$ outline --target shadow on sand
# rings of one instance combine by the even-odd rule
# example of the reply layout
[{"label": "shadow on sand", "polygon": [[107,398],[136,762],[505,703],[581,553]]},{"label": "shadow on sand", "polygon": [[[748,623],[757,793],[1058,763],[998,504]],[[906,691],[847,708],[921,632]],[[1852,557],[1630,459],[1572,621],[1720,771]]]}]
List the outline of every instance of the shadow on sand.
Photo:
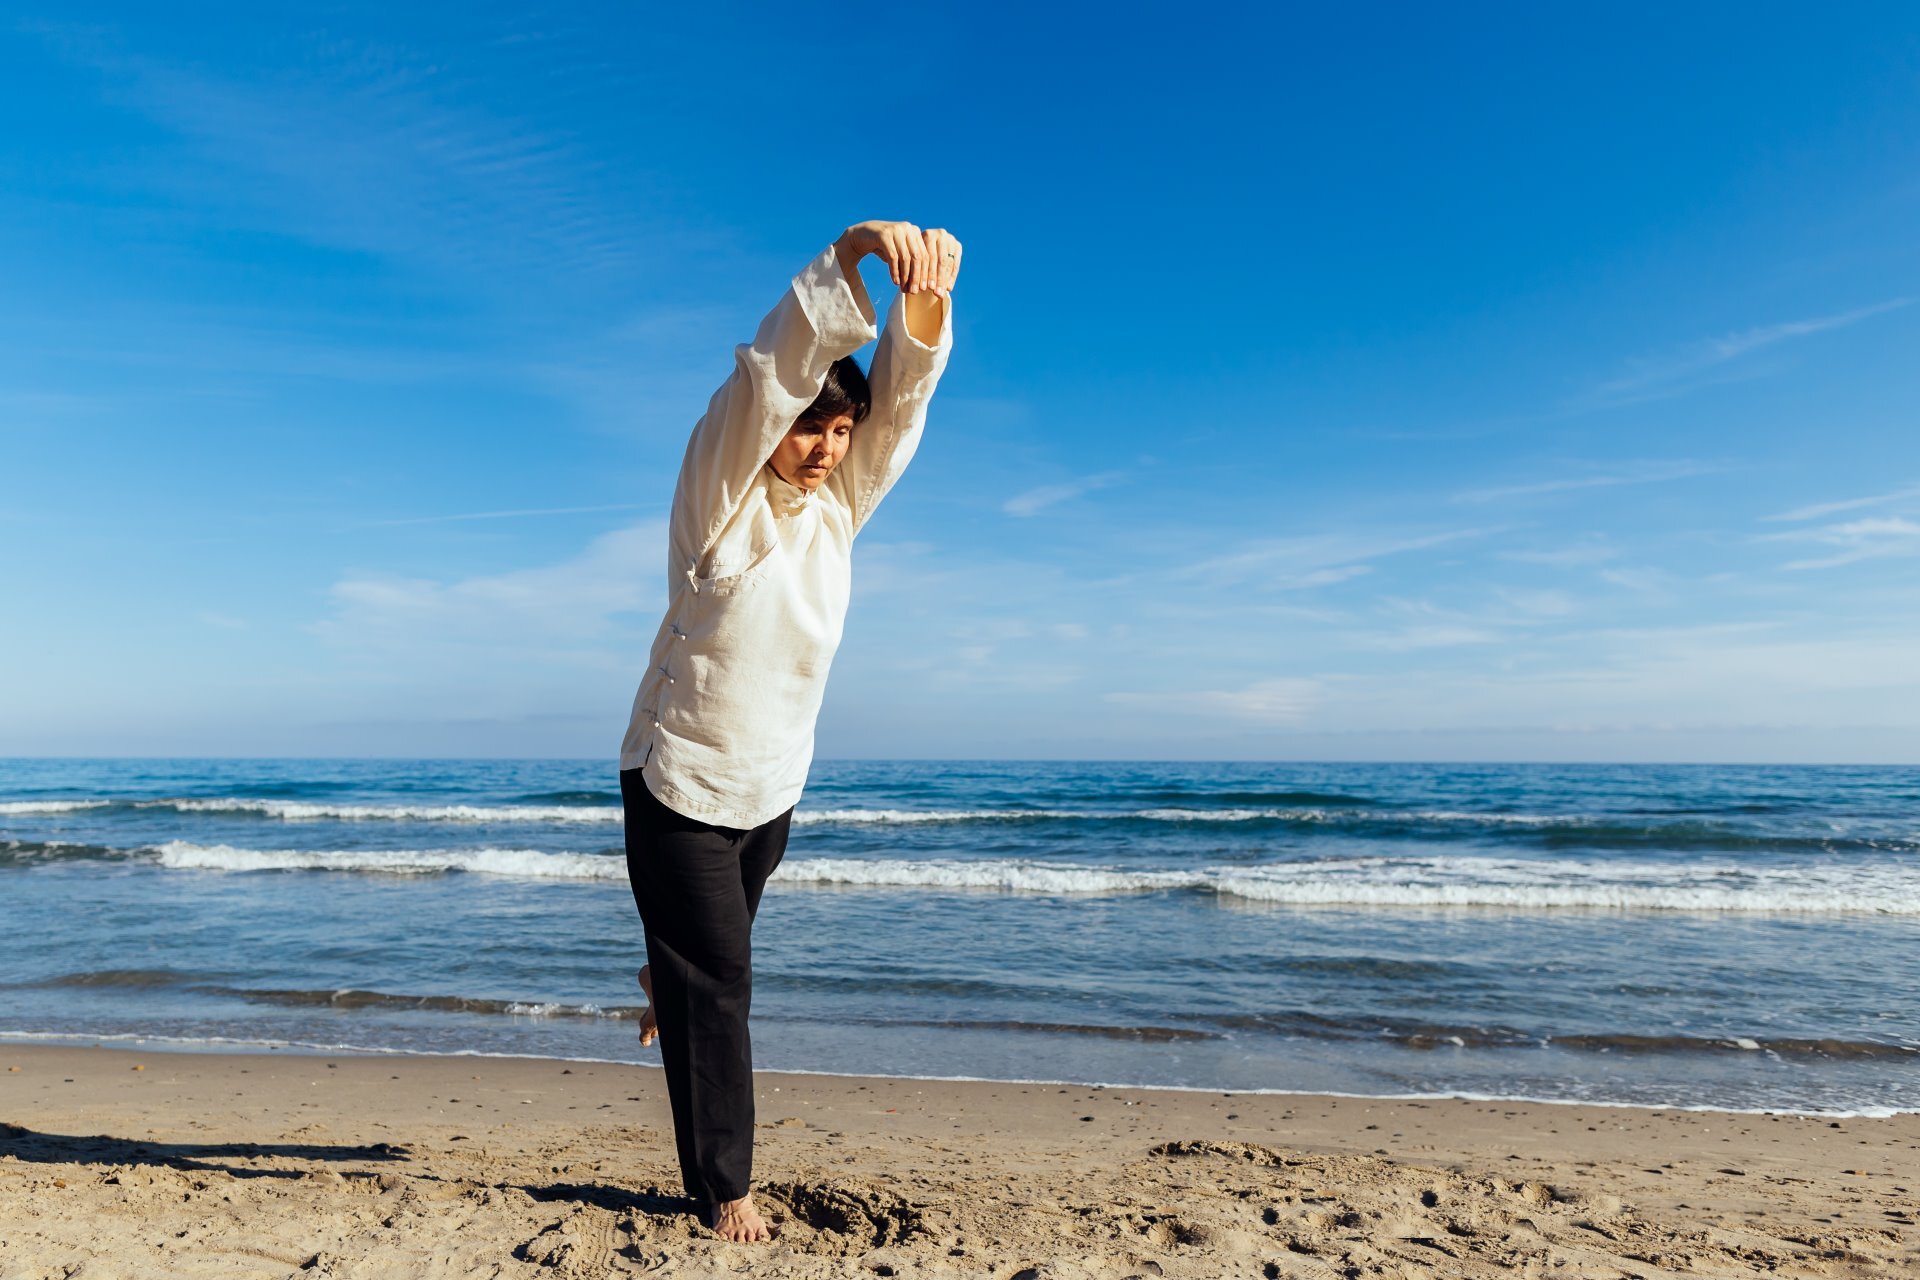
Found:
[{"label": "shadow on sand", "polygon": [[237,1177],[299,1178],[305,1175],[301,1170],[255,1168],[244,1164],[225,1164],[221,1160],[277,1158],[318,1161],[399,1162],[411,1157],[405,1148],[382,1142],[367,1146],[300,1143],[215,1143],[163,1142],[98,1135],[87,1136],[44,1133],[0,1121],[0,1153],[28,1163],[78,1163],[123,1166],[152,1166],[180,1170],[222,1171]]},{"label": "shadow on sand", "polygon": [[699,1203],[684,1194],[667,1193],[654,1187],[639,1191],[600,1184],[555,1183],[543,1186],[514,1184],[536,1201],[577,1203],[605,1209],[617,1213],[629,1213],[661,1218],[685,1214],[698,1215]]}]

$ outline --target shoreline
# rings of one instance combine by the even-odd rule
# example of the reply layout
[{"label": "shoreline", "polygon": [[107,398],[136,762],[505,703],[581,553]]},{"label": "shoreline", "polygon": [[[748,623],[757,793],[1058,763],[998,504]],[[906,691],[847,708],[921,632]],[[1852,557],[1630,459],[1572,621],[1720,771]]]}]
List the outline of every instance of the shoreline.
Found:
[{"label": "shoreline", "polygon": [[759,1072],[755,1194],[782,1234],[773,1244],[729,1245],[695,1225],[681,1196],[661,1073],[655,1066],[516,1057],[71,1047],[6,1040],[0,1053],[0,1276],[235,1274],[296,1276],[682,1274],[972,1276],[1330,1276],[1352,1266],[1386,1275],[1493,1276],[1533,1267],[1580,1275],[1888,1275],[1920,1267],[1920,1115],[1837,1117],[1466,1099],[1395,1098]]},{"label": "shoreline", "polygon": [[[1448,1092],[1383,1094],[1265,1088],[1224,1089],[1199,1085],[1143,1084],[1037,1077],[1029,1078],[869,1073],[856,1076],[833,1072],[755,1066],[755,1075],[907,1082],[1056,1086],[1074,1088],[1243,1096],[1303,1097],[1384,1102],[1448,1102],[1521,1104],[1533,1106],[1610,1108],[1644,1112],[1678,1112],[1753,1117],[1778,1116],[1831,1120],[1871,1120],[1920,1115],[1920,1108],[1871,1107],[1854,1110],[1742,1107],[1707,1104],[1665,1104],[1456,1091]],[[459,1060],[480,1059],[656,1069],[652,1063],[580,1056],[519,1054],[481,1050],[442,1051],[302,1042],[153,1036],[130,1033],[85,1035],[51,1032],[0,1032],[0,1055],[13,1045],[216,1056],[265,1052],[290,1057],[337,1056],[386,1060],[412,1058]]]}]

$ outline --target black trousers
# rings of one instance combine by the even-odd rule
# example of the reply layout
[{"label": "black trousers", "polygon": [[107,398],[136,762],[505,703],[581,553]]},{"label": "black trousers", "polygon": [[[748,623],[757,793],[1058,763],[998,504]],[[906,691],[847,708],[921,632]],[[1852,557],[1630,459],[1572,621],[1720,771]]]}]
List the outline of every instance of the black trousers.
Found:
[{"label": "black trousers", "polygon": [[793,810],[749,830],[715,826],[682,816],[652,795],[639,769],[621,771],[628,873],[644,928],[658,1034],[674,1124],[677,1152],[687,1194],[705,1204],[739,1199],[749,1190],[755,1112],[748,1022],[752,979],[750,935],[764,885],[784,854]]}]

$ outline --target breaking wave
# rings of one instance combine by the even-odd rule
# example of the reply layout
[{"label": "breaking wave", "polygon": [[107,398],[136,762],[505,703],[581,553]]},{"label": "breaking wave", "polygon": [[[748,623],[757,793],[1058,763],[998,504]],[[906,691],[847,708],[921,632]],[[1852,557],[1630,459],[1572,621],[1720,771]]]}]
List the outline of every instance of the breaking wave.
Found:
[{"label": "breaking wave", "polygon": [[[1754,868],[1725,863],[1665,863],[1433,855],[1300,860],[1262,864],[1173,868],[1094,866],[1023,859],[793,858],[782,863],[772,878],[786,884],[832,887],[992,891],[1057,895],[1107,895],[1149,892],[1192,892],[1280,905],[1374,908],[1505,908],[1820,914],[1854,912],[1920,916],[1920,868],[1811,866]],[[147,852],[165,868],[238,872],[310,871],[409,874],[469,873],[538,879],[623,880],[625,859],[617,853],[557,853],[530,849],[260,850],[172,841]]]}]

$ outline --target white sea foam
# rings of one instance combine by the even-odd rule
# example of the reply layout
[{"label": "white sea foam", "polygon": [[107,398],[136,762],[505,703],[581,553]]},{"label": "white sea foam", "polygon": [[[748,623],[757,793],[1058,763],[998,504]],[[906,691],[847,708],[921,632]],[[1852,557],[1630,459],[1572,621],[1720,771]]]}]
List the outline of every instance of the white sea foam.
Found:
[{"label": "white sea foam", "polygon": [[610,1012],[600,1006],[591,1003],[574,1005],[550,1001],[546,1002],[514,1002],[507,1005],[504,1011],[510,1015],[540,1017],[565,1017],[620,1018],[618,1010]]},{"label": "white sea foam", "polygon": [[[793,818],[796,825],[879,827],[1044,822],[1146,822],[1178,824],[1271,822],[1312,826],[1347,823],[1524,829],[1608,827],[1616,821],[1605,816],[1308,806],[1304,807],[1160,807],[1141,809],[947,809],[843,808],[799,809]],[[236,797],[198,798],[53,800],[0,802],[0,815],[55,814],[115,807],[197,814],[251,815],[279,821],[406,822],[454,825],[508,824],[613,826],[622,822],[623,810],[615,805],[353,804]],[[1920,848],[1920,838],[1888,835],[1883,841],[1865,840],[1865,846],[1907,851]],[[1657,839],[1657,829],[1645,829],[1641,838]]]},{"label": "white sea foam", "polygon": [[[1157,807],[1142,809],[951,809],[847,808],[799,809],[793,821],[798,825],[901,825],[1052,821],[1126,821],[1238,823],[1264,821],[1318,824],[1348,820],[1532,827],[1586,824],[1597,819],[1577,815],[1512,814],[1329,807],[1243,807],[1225,808]],[[54,814],[126,805],[138,809],[169,809],[180,813],[250,815],[286,821],[376,821],[450,823],[616,824],[624,814],[616,805],[445,805],[342,803],[234,797],[144,799],[0,802],[0,815]]]},{"label": "white sea foam", "polygon": [[1045,863],[1020,859],[926,860],[812,858],[787,860],[774,872],[774,879],[790,883],[837,884],[862,886],[989,889],[1056,894],[1098,894],[1206,887],[1206,872],[1132,870]]},{"label": "white sea foam", "polygon": [[0,816],[23,815],[51,815],[106,807],[113,802],[105,800],[86,800],[70,801],[50,800],[0,801]]},{"label": "white sea foam", "polygon": [[1246,808],[1204,809],[1174,807],[1148,809],[1129,815],[1148,820],[1174,822],[1238,822],[1262,820],[1284,820],[1310,822],[1324,821],[1335,815],[1324,809],[1314,808]]},{"label": "white sea foam", "polygon": [[1103,813],[1087,811],[1007,809],[945,810],[856,809],[797,810],[794,819],[795,824],[942,824],[993,821],[1080,820],[1130,817],[1125,813]]},{"label": "white sea foam", "polygon": [[[976,890],[1069,895],[1186,891],[1281,905],[1398,908],[1477,908],[1784,913],[1872,913],[1920,916],[1920,870],[1896,866],[1743,868],[1730,863],[1637,863],[1566,859],[1511,859],[1465,856],[1369,857],[1184,868],[1128,868],[1014,859],[789,858],[773,878],[794,885]],[[625,878],[624,860],[616,856],[496,848],[399,850],[258,850],[173,841],[152,852],[168,868],[238,871],[307,870],[398,874],[471,873],[539,879],[618,880]]]},{"label": "white sea foam", "polygon": [[222,813],[251,814],[291,821],[320,820],[351,821],[404,821],[460,823],[618,823],[623,811],[616,806],[508,805],[491,806],[469,805],[407,805],[337,804],[297,801],[216,798],[212,799],[175,799],[136,803],[140,807],[166,807],[185,813]]},{"label": "white sea foam", "polygon": [[1920,874],[1893,868],[1836,869],[1799,867],[1753,871],[1726,864],[1670,864],[1455,856],[1412,858],[1378,857],[1184,869],[1125,869],[1011,859],[952,860],[802,859],[784,862],[774,877],[788,882],[885,887],[960,888],[1060,894],[1088,894],[1189,890],[1276,904],[1378,907],[1476,907],[1755,912],[1872,912],[1920,916]]},{"label": "white sea foam", "polygon": [[[1219,893],[1277,904],[1395,907],[1483,907],[1521,909],[1590,909],[1735,913],[1878,913],[1920,916],[1920,876],[1892,870],[1830,871],[1803,867],[1760,872],[1695,866],[1623,866],[1619,864],[1515,861],[1435,858],[1395,871],[1355,877],[1287,867],[1235,868],[1221,872],[1212,887]],[[1453,874],[1438,864],[1453,863]]]},{"label": "white sea foam", "polygon": [[314,851],[310,850],[256,850],[220,845],[206,846],[173,840],[157,847],[155,853],[160,864],[169,868],[232,871],[315,870],[407,874],[462,872],[537,879],[622,880],[626,875],[624,860],[607,856],[519,849]]},{"label": "white sea foam", "polygon": [[[169,809],[180,813],[251,815],[289,821],[380,821],[444,823],[567,823],[610,824],[622,821],[623,811],[620,806],[355,804],[233,797],[134,800],[40,801],[0,803],[0,813],[54,813],[124,804],[140,809]],[[795,824],[941,824],[985,821],[1117,819],[1154,816],[1150,813],[1005,809],[913,810],[841,808],[797,811]]]}]

